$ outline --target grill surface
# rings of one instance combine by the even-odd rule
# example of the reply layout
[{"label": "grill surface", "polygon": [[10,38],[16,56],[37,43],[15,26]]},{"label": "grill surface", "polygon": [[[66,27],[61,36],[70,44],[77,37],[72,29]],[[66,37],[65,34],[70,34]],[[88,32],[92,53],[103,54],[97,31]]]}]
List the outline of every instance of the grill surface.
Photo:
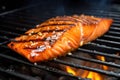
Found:
[{"label": "grill surface", "polygon": [[[106,34],[92,42],[82,47],[78,48],[78,50],[73,52],[74,53],[80,54],[82,52],[86,53],[84,54],[99,55],[104,56],[111,60],[105,62],[95,59],[87,58],[83,56],[77,56],[76,54],[68,55],[67,54],[66,58],[70,58],[92,62],[99,64],[105,65],[118,69],[120,68],[120,64],[115,63],[114,60],[120,60],[120,56],[116,55],[117,52],[120,52],[120,16],[119,18],[120,14],[120,6],[115,7],[114,5],[112,6],[107,5],[107,7],[103,6],[102,7],[98,5],[94,4],[92,4],[93,6],[90,6],[86,8],[85,6],[81,6],[75,5],[77,6],[72,5],[71,3],[65,2],[59,1],[60,2],[55,2],[52,4],[42,3],[35,5],[30,6],[19,9],[14,10],[10,11],[0,14],[0,59],[0,74],[5,73],[3,74],[7,74],[11,76],[23,79],[32,80],[38,80],[32,75],[27,75],[14,70],[10,69],[9,65],[24,65],[29,67],[33,67],[37,68],[42,69],[49,72],[57,73],[57,74],[66,76],[71,77],[77,80],[77,79],[82,80],[88,80],[78,77],[74,76],[63,71],[54,67],[49,66],[41,64],[38,65],[30,63],[26,59],[19,55],[14,52],[8,48],[6,44],[13,40],[13,38],[22,34],[27,30],[44,21],[52,17],[62,15],[82,14],[84,13],[85,14],[92,15],[100,17],[109,17],[114,19],[114,23],[112,25],[110,29]],[[86,66],[80,65],[73,63],[71,63],[60,58],[58,58],[48,62],[50,63],[67,65],[69,66],[81,69],[92,71],[104,74],[109,76],[116,77],[118,80],[120,77],[120,72],[108,71],[103,70]],[[43,6],[49,6],[49,11],[48,8]],[[97,8],[95,7],[94,6],[98,6]],[[54,3],[54,7],[53,5]],[[4,65],[3,63],[4,61]]]}]

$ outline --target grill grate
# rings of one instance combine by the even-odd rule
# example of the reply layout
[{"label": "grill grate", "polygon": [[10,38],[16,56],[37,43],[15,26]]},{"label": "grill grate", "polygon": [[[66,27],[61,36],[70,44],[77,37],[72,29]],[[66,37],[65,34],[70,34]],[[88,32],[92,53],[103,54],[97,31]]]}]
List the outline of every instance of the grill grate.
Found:
[{"label": "grill grate", "polygon": [[14,71],[14,72],[6,70],[4,70],[4,69],[0,67],[0,71],[3,73],[7,73],[8,75],[12,75],[19,78],[27,80],[38,80],[35,78],[30,76],[24,75],[26,74],[21,74]]},{"label": "grill grate", "polygon": [[[54,10],[54,9],[48,14],[47,13],[39,15],[40,11],[37,10],[39,10],[38,5],[35,7],[29,7],[18,10],[17,10],[3,14],[0,15],[0,22],[1,20],[0,29],[0,47],[1,49],[0,54],[0,58],[3,58],[14,62],[17,63],[23,64],[31,67],[35,67],[41,69],[51,72],[53,72],[62,75],[71,77],[76,79],[83,80],[90,80],[74,76],[56,68],[44,65],[36,65],[29,62],[25,59],[22,58],[16,54],[16,55],[11,54],[13,53],[15,53],[8,49],[9,48],[5,45],[8,43],[13,40],[13,38],[22,34],[27,30],[31,28],[45,20],[52,16],[50,15],[49,14],[53,13],[54,13],[54,17],[55,16],[59,15],[55,13]],[[110,11],[98,10],[94,9],[92,10],[81,10],[78,14],[84,13],[89,15],[93,15],[101,17],[109,17],[114,19],[115,20],[108,33],[92,42],[82,47],[78,48],[77,52],[83,52],[86,54],[98,55],[107,57],[112,59],[119,60],[120,60],[120,56],[119,56],[114,53],[119,52],[120,52],[120,30],[120,22],[119,24],[120,18],[119,19],[120,14],[119,13],[120,11],[114,11],[108,10]],[[68,62],[58,58],[51,61],[50,62],[50,63],[54,63],[66,65],[77,68],[87,70],[96,72],[104,74],[110,76],[118,78],[120,78],[120,72],[107,71],[99,69],[86,66],[84,66],[73,63]],[[78,56],[74,54],[70,55],[68,55],[65,57],[86,61],[93,62],[99,64],[105,65],[116,68],[120,69],[120,64],[117,64],[113,62],[107,62],[109,61],[104,62],[96,59],[92,59],[81,56]],[[25,75],[18,72],[12,71],[8,71],[5,69],[1,67],[0,68],[0,72],[3,72],[16,77],[21,77],[19,78],[30,80],[36,80],[36,78],[32,77],[29,75]],[[36,13],[30,13],[34,11]],[[48,17],[44,17],[46,16],[50,16]],[[10,54],[9,54],[11,51],[12,53]],[[41,16],[44,15],[46,15],[45,16]],[[74,51],[73,53],[75,53]]]},{"label": "grill grate", "polygon": [[[0,57],[2,57],[13,61],[18,62],[23,64],[28,65],[32,67],[35,67],[40,69],[44,69],[44,70],[53,72],[67,76],[81,80],[88,80],[90,79],[85,79],[79,78],[70,74],[68,74],[64,72],[51,67],[46,66],[42,65],[38,65],[38,66],[31,63],[27,62],[24,61],[10,56],[6,55],[0,54]],[[5,72],[11,74],[12,74],[16,76],[19,77],[24,78],[22,79],[32,80],[36,80],[36,79],[29,76],[26,76],[18,73],[18,75],[15,75],[15,73],[14,71],[13,74],[10,70],[10,72],[2,69],[1,67],[0,70],[0,71]],[[30,79],[30,78],[31,78],[32,79]]]}]

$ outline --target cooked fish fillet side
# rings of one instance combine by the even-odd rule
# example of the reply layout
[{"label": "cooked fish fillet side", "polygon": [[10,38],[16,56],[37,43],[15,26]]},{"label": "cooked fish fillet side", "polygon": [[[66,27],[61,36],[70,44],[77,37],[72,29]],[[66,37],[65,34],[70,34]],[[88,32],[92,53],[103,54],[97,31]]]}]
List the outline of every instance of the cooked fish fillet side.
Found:
[{"label": "cooked fish fillet side", "polygon": [[52,18],[46,21],[41,24],[37,25],[35,28],[28,30],[25,34],[15,38],[16,41],[13,41],[8,44],[8,47],[15,51],[21,55],[27,58],[29,61],[34,62],[39,62],[49,60],[57,57],[66,55],[69,52],[74,50],[90,41],[94,40],[100,36],[101,36],[108,31],[110,26],[112,22],[112,19],[104,18],[99,18],[91,16],[82,15],[78,16],[79,15],[75,15],[71,16],[58,16],[54,18]]}]

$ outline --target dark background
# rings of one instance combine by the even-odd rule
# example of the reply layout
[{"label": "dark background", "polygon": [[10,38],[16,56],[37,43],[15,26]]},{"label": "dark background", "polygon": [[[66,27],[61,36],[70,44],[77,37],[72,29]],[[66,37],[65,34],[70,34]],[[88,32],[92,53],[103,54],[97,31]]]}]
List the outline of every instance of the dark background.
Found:
[{"label": "dark background", "polygon": [[76,6],[81,5],[85,7],[85,5],[87,9],[88,8],[92,5],[98,5],[99,8],[101,5],[101,8],[104,8],[106,4],[109,5],[107,4],[116,3],[120,3],[120,1],[118,0],[0,0],[0,13],[11,10],[23,7],[33,4],[45,4],[44,7],[48,7],[49,8],[46,4],[46,3],[50,4],[54,4],[54,3],[58,4],[62,4],[61,3],[65,5],[68,4],[69,4],[69,7],[74,6]]}]

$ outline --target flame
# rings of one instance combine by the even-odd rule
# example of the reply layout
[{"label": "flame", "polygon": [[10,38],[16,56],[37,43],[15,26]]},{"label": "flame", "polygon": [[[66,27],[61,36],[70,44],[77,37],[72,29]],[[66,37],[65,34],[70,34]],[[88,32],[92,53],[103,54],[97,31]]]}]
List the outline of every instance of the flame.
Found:
[{"label": "flame", "polygon": [[88,78],[90,78],[92,80],[103,80],[102,74],[101,76],[99,73],[98,73],[90,71],[87,77]]},{"label": "flame", "polygon": [[75,76],[76,76],[76,72],[69,66],[66,66],[66,71],[71,74]]},{"label": "flame", "polygon": [[[106,61],[104,56],[97,56],[98,59],[102,61]],[[103,70],[108,70],[108,67],[104,65],[102,65]]]},{"label": "flame", "polygon": [[[69,66],[66,66],[66,71],[69,73],[74,75],[75,76],[79,76],[83,78],[90,78],[92,80],[104,80],[103,74],[102,76],[100,73],[84,70],[84,71],[81,76],[79,73],[78,75],[78,71],[80,70],[76,70]],[[100,65],[98,66],[104,70],[108,70],[108,67],[104,65]],[[98,59],[102,61],[105,61],[105,57],[103,56],[97,56]]]}]

